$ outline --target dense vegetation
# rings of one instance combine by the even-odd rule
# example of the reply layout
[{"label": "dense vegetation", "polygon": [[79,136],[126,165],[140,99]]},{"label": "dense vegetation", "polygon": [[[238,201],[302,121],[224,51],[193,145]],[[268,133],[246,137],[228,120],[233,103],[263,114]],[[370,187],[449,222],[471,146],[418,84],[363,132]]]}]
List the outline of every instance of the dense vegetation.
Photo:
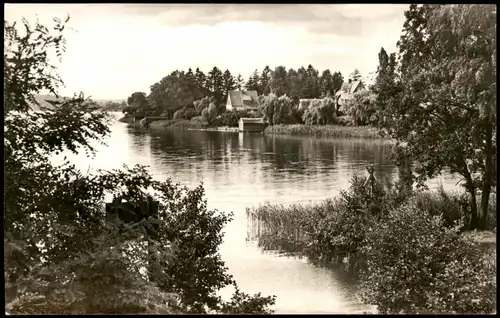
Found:
[{"label": "dense vegetation", "polygon": [[[168,180],[155,182],[145,167],[137,166],[85,175],[66,160],[60,164],[51,164],[50,157],[66,150],[89,156],[94,154],[93,142],[102,140],[109,132],[109,116],[83,95],[52,102],[52,108],[39,112],[30,111],[30,104],[37,104],[36,95],[46,90],[55,95],[62,82],[48,58],[53,51],[61,58],[65,43],[63,35],[65,23],[57,19],[52,30],[38,23],[33,27],[24,19],[21,27],[4,22],[4,116],[5,185],[4,194],[4,251],[6,310],[19,313],[266,313],[274,302],[274,297],[251,296],[240,292],[221,259],[218,248],[222,240],[222,229],[232,215],[207,209],[202,186],[190,190]],[[132,221],[106,214],[103,205],[107,195],[113,197],[113,204],[134,216]],[[219,288],[233,284],[237,288],[231,301],[225,301],[216,295]],[[140,106],[141,95],[134,95],[135,102]]]},{"label": "dense vegetation", "polygon": [[[354,176],[349,190],[341,192],[338,198],[314,205],[293,205],[288,207],[277,205],[263,205],[247,211],[260,224],[259,245],[263,248],[307,256],[310,261],[320,265],[344,268],[358,278],[360,295],[367,304],[376,305],[380,313],[492,313],[496,308],[496,267],[493,261],[496,257],[494,247],[488,255],[478,244],[462,233],[467,228],[465,221],[470,215],[471,208],[461,194],[447,194],[442,190],[436,193],[429,192],[405,193],[375,180],[372,184],[366,177]],[[488,229],[496,228],[496,219],[490,218]],[[496,205],[489,208],[492,212],[496,213]]]},{"label": "dense vegetation", "polygon": [[[349,190],[342,192],[338,198],[317,205],[288,207],[267,205],[247,211],[264,226],[259,242],[263,247],[305,254],[314,262],[329,265],[344,265],[358,276],[362,298],[366,303],[376,305],[380,313],[493,313],[496,309],[496,250],[483,248],[467,234],[472,230],[496,231],[496,38],[496,8],[491,5],[412,5],[405,13],[406,20],[398,46],[399,52],[388,54],[384,49],[380,50],[378,75],[371,92],[358,93],[345,111],[359,124],[369,123],[378,125],[382,132],[395,141],[394,159],[402,171],[397,185],[383,184],[372,178],[354,177]],[[461,174],[465,193],[422,192],[412,186],[423,186],[424,181],[444,171]],[[269,128],[279,130],[280,125]]]},{"label": "dense vegetation", "polygon": [[[380,125],[387,135],[396,140],[400,158],[412,160],[416,163],[413,168],[419,182],[437,175],[446,169],[463,177],[465,190],[469,193],[472,208],[471,223],[472,228],[485,228],[490,193],[496,184],[496,9],[490,5],[412,5],[405,14],[406,20],[398,47],[398,64],[393,54],[389,57],[383,52],[379,55],[380,61],[379,74],[375,87],[381,120]],[[481,194],[481,208],[476,210],[476,197]]]}]

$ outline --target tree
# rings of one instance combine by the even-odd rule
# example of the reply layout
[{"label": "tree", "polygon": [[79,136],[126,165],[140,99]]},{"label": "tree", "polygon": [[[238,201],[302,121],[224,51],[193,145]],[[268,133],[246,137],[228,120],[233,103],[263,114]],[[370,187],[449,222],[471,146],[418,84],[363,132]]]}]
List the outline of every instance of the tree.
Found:
[{"label": "tree", "polygon": [[361,125],[376,124],[378,121],[377,115],[376,99],[376,95],[369,91],[361,91],[355,93],[353,98],[347,102],[344,108],[346,115],[350,116],[353,120],[356,125]]},{"label": "tree", "polygon": [[301,85],[300,78],[298,72],[293,69],[289,69],[287,75],[286,81],[287,85],[287,92],[286,94],[293,99],[294,99],[298,100],[301,96]]},{"label": "tree", "polygon": [[148,112],[149,104],[145,93],[141,92],[136,92],[127,98],[127,108],[124,109],[123,112],[128,114],[132,116],[136,116],[145,117]]},{"label": "tree", "polygon": [[319,80],[320,92],[322,95],[327,96],[333,97],[338,90],[340,89],[343,82],[343,78],[340,72],[335,72],[332,74],[328,69],[324,71],[323,72]]},{"label": "tree", "polygon": [[235,80],[235,88],[238,90],[242,90],[242,89],[244,86],[244,80],[241,75],[242,74],[238,74],[238,75]]},{"label": "tree", "polygon": [[[159,182],[154,180],[145,167],[125,168],[121,170],[105,171],[84,175],[66,160],[60,166],[50,161],[53,156],[63,151],[90,155],[96,153],[92,142],[101,140],[109,134],[109,117],[81,94],[73,98],[53,102],[54,108],[36,112],[30,111],[30,105],[41,90],[49,90],[56,94],[57,88],[62,82],[55,73],[56,67],[47,61],[53,50],[57,53],[64,51],[63,23],[55,18],[54,32],[37,23],[33,29],[25,19],[23,25],[27,34],[20,35],[15,26],[5,23],[4,82],[5,127],[4,146],[5,170],[4,177],[4,257],[7,303],[16,303],[13,310],[19,313],[33,312],[31,294],[35,294],[38,309],[41,301],[46,307],[42,312],[53,313],[62,308],[63,313],[72,313],[76,309],[82,313],[141,313],[208,312],[227,312],[229,307],[236,311],[262,313],[275,299],[236,293],[237,302],[224,302],[216,294],[220,288],[234,283],[218,253],[218,247],[222,241],[222,229],[232,216],[207,209],[202,187],[191,190],[176,185],[170,180]],[[139,222],[125,223],[122,219],[103,216],[103,202],[106,194],[113,195],[116,206],[125,199],[124,205],[133,208],[131,212],[142,217]],[[147,209],[151,202],[158,202],[157,209]],[[140,272],[142,268],[148,268],[147,277]]]},{"label": "tree", "polygon": [[310,63],[306,71],[307,76],[305,80],[305,86],[304,88],[302,97],[305,98],[319,98],[321,94],[320,81],[319,77],[319,73]]},{"label": "tree", "polygon": [[278,96],[282,96],[288,92],[287,85],[287,71],[285,67],[283,66],[279,66],[275,68],[275,69],[272,73],[271,84],[271,88],[272,92]]},{"label": "tree", "polygon": [[305,124],[310,125],[322,125],[331,124],[336,116],[335,109],[335,102],[333,98],[329,97],[320,100],[316,100],[312,101],[310,105],[304,112],[302,118]]},{"label": "tree", "polygon": [[220,69],[214,66],[212,70],[208,73],[207,82],[207,87],[212,93],[215,99],[217,104],[220,104],[223,100],[224,94],[225,96],[224,87],[224,78],[223,74]]},{"label": "tree", "polygon": [[[446,168],[463,176],[464,185],[470,196],[471,228],[484,228],[491,188],[496,185],[496,141],[495,137],[496,117],[494,110],[496,106],[496,9],[491,5],[411,5],[409,10],[405,13],[406,21],[403,27],[403,35],[398,43],[400,63],[394,84],[389,83],[382,91],[378,101],[384,112],[386,119],[382,126],[418,164],[415,168],[419,182],[434,176]],[[476,194],[481,194],[481,214],[477,210]]]},{"label": "tree", "polygon": [[196,68],[195,73],[195,78],[198,85],[200,87],[206,88],[206,75],[198,68]]},{"label": "tree", "polygon": [[246,89],[250,91],[254,90],[257,91],[258,95],[261,95],[260,84],[260,77],[256,68],[254,71],[247,82],[245,86]]},{"label": "tree", "polygon": [[204,120],[210,125],[215,121],[217,114],[217,107],[214,103],[210,103],[210,105],[202,111],[201,115]]},{"label": "tree", "polygon": [[174,112],[184,107],[191,105],[193,102],[211,94],[205,87],[200,85],[199,82],[203,81],[204,75],[198,68],[193,78],[187,73],[175,71],[170,74],[151,86],[151,91],[148,97],[148,100],[150,104],[151,112],[156,115],[172,116]]},{"label": "tree", "polygon": [[260,96],[259,101],[259,108],[261,109],[265,119],[270,125],[287,124],[292,120],[292,108],[293,102],[288,96],[284,95],[279,97],[274,94],[270,94],[266,96]]},{"label": "tree", "polygon": [[263,70],[261,75],[259,79],[259,88],[260,86],[259,94],[261,94],[266,95],[270,93],[272,74],[272,72],[268,65]]},{"label": "tree", "polygon": [[357,81],[361,79],[362,77],[362,76],[359,70],[357,69],[355,69],[350,75],[349,79],[352,81]]},{"label": "tree", "polygon": [[229,70],[226,70],[223,75],[223,91],[224,93],[222,99],[224,102],[227,100],[228,92],[234,90],[236,87],[236,82],[234,78],[231,74]]}]

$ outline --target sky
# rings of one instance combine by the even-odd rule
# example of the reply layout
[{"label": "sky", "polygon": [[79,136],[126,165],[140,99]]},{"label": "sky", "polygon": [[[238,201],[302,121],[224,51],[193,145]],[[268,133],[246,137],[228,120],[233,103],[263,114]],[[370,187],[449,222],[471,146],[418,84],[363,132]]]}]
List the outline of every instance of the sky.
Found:
[{"label": "sky", "polygon": [[294,69],[311,64],[318,70],[340,71],[346,78],[356,67],[364,77],[377,70],[379,52],[382,46],[388,52],[395,52],[405,18],[404,13],[409,5],[403,4],[5,4],[5,19],[9,22],[20,21],[22,17],[34,22],[51,23],[53,17],[70,18],[66,35],[67,49],[62,61],[57,66],[66,86],[60,90],[61,95],[69,96],[81,91],[97,99],[125,99],[134,92],[141,91],[149,94],[150,86],[175,70],[200,69],[206,73],[215,66],[223,70],[229,69],[234,76],[240,73],[246,80],[256,68],[260,71],[267,65],[273,68],[280,65]]}]

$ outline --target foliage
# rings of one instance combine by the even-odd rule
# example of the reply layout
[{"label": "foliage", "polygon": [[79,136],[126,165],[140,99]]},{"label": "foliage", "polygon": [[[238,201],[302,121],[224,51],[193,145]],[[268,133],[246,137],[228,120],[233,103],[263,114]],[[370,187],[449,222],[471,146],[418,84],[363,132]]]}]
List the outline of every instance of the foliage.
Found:
[{"label": "foliage", "polygon": [[132,116],[139,117],[143,117],[149,114],[149,103],[147,99],[146,94],[142,92],[136,92],[127,98],[127,107],[123,109],[123,113],[128,114]]},{"label": "foliage", "polygon": [[218,126],[223,126],[236,127],[238,126],[238,122],[241,117],[240,113],[236,110],[228,110],[223,113],[217,121]]},{"label": "foliage", "polygon": [[344,126],[353,126],[354,124],[354,120],[349,116],[337,116],[334,121],[334,124]]},{"label": "foliage", "polygon": [[213,95],[213,92],[209,90],[209,86],[213,85],[207,80],[207,76],[197,68],[195,73],[191,72],[175,71],[170,74],[151,86],[151,91],[148,97],[148,99],[151,105],[153,115],[162,115],[173,116],[173,113],[183,107],[191,105],[194,101],[199,100],[207,96]]},{"label": "foliage", "polygon": [[[496,112],[496,18],[496,11],[493,5],[473,5],[411,5],[409,10],[405,13],[406,21],[403,27],[403,35],[398,43],[400,63],[397,67],[395,79],[388,77],[379,83],[377,104],[381,107],[383,120],[381,124],[388,134],[402,145],[399,149],[403,149],[418,163],[413,167],[420,183],[447,169],[462,176],[471,201],[471,228],[485,228],[489,197],[492,187],[496,185]],[[480,214],[476,210],[476,196],[479,192],[482,197]]]},{"label": "foliage", "polygon": [[306,256],[316,264],[347,267],[358,279],[362,299],[368,304],[377,306],[380,313],[432,314],[447,313],[490,313],[495,310],[496,286],[495,282],[496,268],[493,248],[480,246],[469,239],[470,235],[461,232],[463,228],[461,212],[463,208],[460,196],[441,193],[413,193],[401,192],[389,184],[374,181],[373,185],[364,177],[354,176],[348,191],[343,191],[338,198],[313,205],[292,205],[287,207],[270,204],[247,210],[247,214],[259,223],[258,243],[262,248],[289,252]]},{"label": "foliage", "polygon": [[378,122],[377,113],[376,97],[373,93],[366,90],[365,90],[354,93],[354,97],[346,102],[344,109],[345,114],[353,119],[356,125],[362,125],[375,124]]},{"label": "foliage", "polygon": [[198,112],[192,104],[190,107],[186,106],[179,110],[175,112],[173,116],[173,120],[185,119],[186,120],[191,120],[193,117],[198,116],[202,113],[200,112]]},{"label": "foliage", "polygon": [[333,123],[336,114],[335,107],[336,109],[334,98],[326,97],[320,100],[313,100],[309,106],[304,112],[302,117],[303,121],[306,125],[324,125]]},{"label": "foliage", "polygon": [[[155,181],[144,167],[127,168],[84,175],[66,160],[58,166],[49,160],[55,154],[65,151],[95,153],[94,143],[109,134],[108,116],[82,95],[66,100],[52,102],[54,109],[46,109],[42,112],[30,112],[27,106],[41,90],[54,90],[61,83],[58,77],[44,71],[56,69],[46,61],[51,49],[63,50],[53,42],[64,43],[61,24],[56,19],[55,36],[47,35],[47,28],[37,25],[37,30],[32,30],[25,20],[26,36],[20,36],[14,26],[5,23],[6,39],[5,68],[4,73],[6,114],[4,144],[5,154],[4,259],[7,302],[19,312],[33,311],[43,305],[42,311],[51,313],[55,311],[93,313],[171,313],[176,311],[202,313],[219,309],[226,304],[215,294],[219,289],[234,282],[217,251],[223,236],[222,229],[232,216],[207,209],[202,185],[192,190],[173,184],[171,180]],[[133,223],[125,223],[121,218],[111,218],[103,212],[104,199],[107,194],[138,209],[151,200],[158,202],[158,210]],[[272,299],[257,296],[249,303],[255,307],[249,308],[248,302],[241,302],[243,309],[251,312],[263,312]],[[18,74],[38,74],[18,80]],[[133,105],[136,95],[128,102]]]},{"label": "foliage", "polygon": [[275,312],[268,309],[268,306],[275,304],[275,296],[262,297],[260,293],[253,296],[247,294],[240,291],[235,284],[235,292],[232,297],[230,301],[223,304],[219,310],[220,313],[225,314],[267,314]]},{"label": "foliage", "polygon": [[404,313],[408,314],[423,313],[441,314],[458,313],[491,313],[495,310],[496,288],[495,278],[496,272],[495,266],[489,262],[479,250],[477,245],[459,234],[459,227],[444,227],[442,217],[431,215],[417,207],[414,203],[410,202],[391,212],[388,217],[367,233],[366,244],[363,250],[367,260],[362,282],[363,297],[366,302],[377,306],[380,313]]},{"label": "foliage", "polygon": [[194,101],[193,104],[195,109],[197,113],[201,115],[202,110],[206,108],[208,108],[209,104],[214,102],[214,99],[208,96],[206,96],[202,98],[202,99]]},{"label": "foliage", "polygon": [[217,116],[217,107],[214,103],[210,103],[209,107],[202,110],[201,116],[208,124],[209,125],[213,124]]},{"label": "foliage", "polygon": [[357,69],[356,69],[350,74],[349,79],[352,81],[357,81],[361,80],[362,76],[359,70]]},{"label": "foliage", "polygon": [[381,217],[390,209],[402,202],[404,198],[391,189],[384,188],[379,182],[374,181],[372,190],[371,186],[367,186],[367,177],[354,176],[349,190],[341,192],[340,197],[334,200],[328,200],[318,205],[293,205],[289,207],[274,205],[264,205],[248,212],[254,213],[265,228],[264,235],[258,241],[267,249],[275,249],[301,253],[309,257],[311,261],[329,265],[338,265],[347,259],[349,267],[356,266],[357,258],[356,254],[363,245],[365,232]]},{"label": "foliage", "polygon": [[311,125],[296,124],[292,125],[275,125],[266,127],[265,132],[267,134],[289,135],[300,136],[318,136],[332,138],[362,138],[377,139],[381,138],[379,130],[373,127],[365,126],[358,127],[354,126],[324,125],[325,126]]},{"label": "foliage", "polygon": [[292,109],[292,101],[289,97],[285,95],[278,97],[274,94],[270,94],[267,96],[259,96],[259,107],[264,115],[264,119],[271,125],[274,125],[290,123],[292,119],[291,113]]}]

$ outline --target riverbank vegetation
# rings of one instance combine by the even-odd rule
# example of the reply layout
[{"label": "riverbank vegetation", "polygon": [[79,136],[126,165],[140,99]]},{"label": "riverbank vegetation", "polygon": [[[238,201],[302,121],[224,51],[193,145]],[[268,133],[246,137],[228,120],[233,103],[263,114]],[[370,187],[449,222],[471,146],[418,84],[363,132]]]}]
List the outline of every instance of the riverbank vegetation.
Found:
[{"label": "riverbank vegetation", "polygon": [[[35,96],[41,91],[48,91],[57,96],[57,89],[62,83],[48,57],[54,54],[60,58],[65,49],[63,33],[66,22],[56,19],[52,30],[38,23],[33,26],[23,19],[20,27],[4,22],[5,39],[4,68],[4,149],[5,153],[4,194],[4,250],[6,311],[19,314],[28,313],[68,314],[75,313],[123,314],[138,313],[269,313],[275,298],[246,294],[240,291],[221,259],[218,248],[222,241],[224,225],[231,219],[231,214],[207,209],[202,185],[190,190],[169,180],[155,181],[145,167],[137,166],[85,175],[65,159],[61,164],[54,164],[49,160],[53,155],[66,151],[92,156],[95,151],[91,141],[102,140],[109,132],[109,116],[81,94],[73,98],[52,102],[53,108],[37,112],[30,111],[30,104],[36,103]],[[133,222],[125,222],[121,216],[113,218],[104,211],[104,202],[107,196],[113,196],[114,202],[136,207],[132,214],[139,218]],[[218,290],[231,284],[237,288],[231,300],[225,301],[217,295]],[[155,208],[144,202],[158,202]]]},{"label": "riverbank vegetation", "polygon": [[[490,242],[486,253],[477,241],[470,238],[470,207],[466,198],[458,193],[449,194],[444,191],[405,193],[375,180],[371,185],[367,177],[353,176],[349,190],[341,192],[338,197],[319,204],[283,206],[266,204],[246,211],[259,226],[258,243],[264,249],[277,250],[307,257],[313,264],[346,269],[358,279],[360,295],[367,304],[376,305],[380,313],[490,313],[495,310],[496,290],[495,241]],[[491,214],[487,229],[492,231],[496,226],[496,203],[490,205]]]},{"label": "riverbank vegetation", "polygon": [[380,134],[378,129],[374,127],[364,126],[353,126],[327,125],[321,126],[296,124],[294,125],[275,125],[266,127],[265,133],[268,134],[289,135],[296,136],[316,136],[336,138],[380,138]]},{"label": "riverbank vegetation", "polygon": [[[265,205],[248,211],[263,227],[260,243],[269,248],[293,251],[308,256],[311,261],[321,264],[345,266],[358,276],[361,297],[367,304],[376,305],[380,313],[491,313],[496,311],[496,238],[487,243],[474,239],[478,230],[496,237],[496,57],[496,8],[491,5],[410,5],[398,46],[399,54],[380,51],[378,74],[372,90],[375,96],[366,95],[367,103],[361,103],[359,108],[373,113],[361,116],[354,111],[349,114],[361,122],[374,121],[384,135],[395,141],[393,160],[400,169],[400,178],[395,186],[369,178],[354,176],[349,190],[341,193],[339,197],[317,205],[288,207]],[[464,192],[449,194],[443,191],[425,192],[425,181],[444,172],[459,173]],[[369,106],[374,100],[377,106],[375,110]]]}]

